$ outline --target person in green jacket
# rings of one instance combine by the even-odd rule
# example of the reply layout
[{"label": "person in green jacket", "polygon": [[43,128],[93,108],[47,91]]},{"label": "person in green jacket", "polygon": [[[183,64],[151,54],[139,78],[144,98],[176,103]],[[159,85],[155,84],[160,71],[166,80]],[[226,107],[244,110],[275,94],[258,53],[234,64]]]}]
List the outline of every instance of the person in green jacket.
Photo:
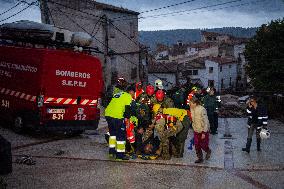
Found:
[{"label": "person in green jacket", "polygon": [[210,129],[210,133],[214,135],[217,134],[217,129],[218,125],[215,120],[216,119],[215,115],[216,117],[218,110],[218,102],[215,93],[214,88],[210,88],[208,91],[208,93],[204,98],[203,100],[204,106],[207,111],[208,119],[209,119]]}]

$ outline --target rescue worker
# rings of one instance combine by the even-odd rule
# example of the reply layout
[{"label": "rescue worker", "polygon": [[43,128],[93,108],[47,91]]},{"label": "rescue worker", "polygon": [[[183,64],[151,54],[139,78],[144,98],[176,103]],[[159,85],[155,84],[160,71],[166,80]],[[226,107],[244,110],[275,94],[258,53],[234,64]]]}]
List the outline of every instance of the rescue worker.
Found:
[{"label": "rescue worker", "polygon": [[179,121],[176,117],[169,115],[163,114],[163,109],[160,104],[155,104],[153,108],[154,115],[155,115],[152,126],[155,130],[160,140],[160,144],[159,148],[156,153],[158,155],[163,159],[168,160],[171,158],[170,151],[170,146],[169,137],[174,136],[180,132],[183,128],[183,126],[180,120]]},{"label": "rescue worker", "polygon": [[148,105],[150,109],[152,109],[153,101],[154,103],[155,95],[154,97],[155,90],[154,86],[150,85],[147,85],[146,88],[146,92],[142,91],[144,92],[139,96],[140,97],[136,99],[137,102],[141,104],[141,103],[146,104]]},{"label": "rescue worker", "polygon": [[194,162],[197,163],[202,163],[203,161],[203,155],[202,150],[206,151],[206,155],[205,159],[207,160],[210,158],[211,154],[211,150],[209,147],[209,123],[207,115],[206,110],[201,104],[200,100],[197,97],[193,96],[190,101],[191,114],[192,118],[192,125],[194,132],[194,143],[197,156],[198,159]]},{"label": "rescue worker", "polygon": [[155,98],[154,93],[154,86],[150,85],[147,85],[146,88],[146,92],[143,92],[136,101],[138,102],[137,114],[138,122],[138,127],[136,130],[136,141],[137,153],[140,154],[143,150],[145,141],[143,142],[142,140],[143,134],[151,123],[152,119],[152,114],[151,110],[153,105],[153,99]]},{"label": "rescue worker", "polygon": [[128,160],[129,158],[125,155],[126,133],[126,126],[124,123],[124,118],[130,118],[130,105],[132,101],[132,97],[130,94],[131,91],[134,92],[132,88],[128,87],[125,92],[120,92],[115,94],[109,104],[105,110],[105,117],[108,124],[109,134],[110,132],[109,143],[109,157],[111,158],[115,158],[119,160]]},{"label": "rescue worker", "polygon": [[190,101],[195,94],[198,90],[197,87],[193,86],[195,87],[192,87],[191,91],[188,95],[187,100],[187,105],[189,105]]},{"label": "rescue worker", "polygon": [[174,103],[172,99],[166,96],[164,91],[162,90],[157,90],[155,94],[155,99],[153,103],[155,104],[159,104],[163,107],[161,108],[170,108],[174,107]]},{"label": "rescue worker", "polygon": [[173,137],[171,137],[172,151],[174,157],[181,158],[183,157],[185,142],[185,141],[187,138],[187,137],[191,122],[190,118],[188,115],[188,111],[184,109],[172,108],[164,108],[163,110],[163,114],[173,116],[177,118],[181,122],[183,126],[182,130]]},{"label": "rescue worker", "polygon": [[122,77],[121,77],[117,79],[117,83],[115,87],[114,86],[113,95],[114,95],[120,92],[124,91],[127,86],[127,84],[126,80]]},{"label": "rescue worker", "polygon": [[120,92],[124,91],[127,85],[127,84],[126,80],[122,77],[121,77],[117,79],[115,86],[112,86],[112,85],[108,87],[106,94],[104,97],[105,99],[104,98],[103,102],[105,108],[109,103],[114,95],[115,94],[119,93]]},{"label": "rescue worker", "polygon": [[134,98],[135,100],[139,98],[139,97],[144,91],[142,87],[142,83],[141,82],[137,82],[139,83],[136,83],[135,95]]},{"label": "rescue worker", "polygon": [[135,134],[135,130],[138,126],[138,121],[137,117],[133,116],[131,116],[130,119],[125,119],[126,131],[127,143],[129,147],[129,149],[127,150],[130,154],[134,152],[135,152],[135,145],[136,139]]},{"label": "rescue worker", "polygon": [[267,110],[264,106],[259,104],[256,97],[251,97],[248,102],[247,112],[248,118],[248,123],[247,121],[248,129],[248,133],[246,147],[241,149],[244,151],[248,153],[250,153],[250,149],[254,130],[256,130],[257,150],[257,151],[261,151],[261,150],[260,146],[261,142],[260,132],[262,128],[265,129],[267,128],[267,121],[268,119]]},{"label": "rescue worker", "polygon": [[162,80],[158,79],[156,80],[155,81],[155,88],[156,92],[158,90],[163,90],[164,89]]},{"label": "rescue worker", "polygon": [[204,97],[203,104],[204,102],[204,107],[207,111],[207,115],[209,120],[210,126],[210,133],[214,135],[217,134],[217,130],[218,124],[216,126],[216,117],[215,117],[216,115],[218,120],[218,104],[217,99],[215,95],[215,91],[214,88],[210,87],[212,88],[208,88],[208,94]]},{"label": "rescue worker", "polygon": [[186,91],[184,87],[179,88],[175,93],[174,93],[172,97],[174,102],[174,106],[178,108],[186,108],[186,102],[185,104],[186,99],[185,101],[186,97]]}]

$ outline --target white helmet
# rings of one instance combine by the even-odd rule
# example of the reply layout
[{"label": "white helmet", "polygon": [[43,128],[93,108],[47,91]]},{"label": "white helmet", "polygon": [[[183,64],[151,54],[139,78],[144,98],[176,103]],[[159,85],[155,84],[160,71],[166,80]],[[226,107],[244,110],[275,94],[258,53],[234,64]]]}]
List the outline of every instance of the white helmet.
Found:
[{"label": "white helmet", "polygon": [[266,139],[270,138],[270,131],[269,130],[265,128],[266,129],[262,128],[260,132],[260,135],[261,139]]},{"label": "white helmet", "polygon": [[156,79],[158,80],[155,80],[155,87],[156,87],[162,90],[163,88],[163,84],[161,80],[160,79]]},{"label": "white helmet", "polygon": [[207,87],[206,92],[209,93],[210,91],[210,87]]}]

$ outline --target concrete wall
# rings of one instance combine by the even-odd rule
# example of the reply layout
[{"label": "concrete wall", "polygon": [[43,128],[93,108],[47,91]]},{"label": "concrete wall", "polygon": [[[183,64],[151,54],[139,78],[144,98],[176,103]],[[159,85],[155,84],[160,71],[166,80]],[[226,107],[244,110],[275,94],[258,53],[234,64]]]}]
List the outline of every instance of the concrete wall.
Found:
[{"label": "concrete wall", "polygon": [[[218,63],[214,62],[215,61],[205,60],[205,65],[206,69],[204,73],[204,75],[201,79],[201,80],[204,85],[204,87],[208,87],[208,80],[214,80],[214,86],[218,91],[220,87],[218,86],[220,85],[218,77],[219,77],[219,67]],[[209,68],[212,67],[213,67],[213,72],[211,73],[209,73]]]},{"label": "concrete wall", "polygon": [[[224,89],[231,88],[229,87],[235,88],[237,79],[237,63],[233,63],[231,64],[227,64],[219,65],[219,87],[221,87],[221,81],[223,78],[223,87]],[[220,72],[220,66],[222,66],[222,72]],[[231,86],[230,83],[230,77],[231,79]]]},{"label": "concrete wall", "polygon": [[[127,81],[135,82],[139,80],[139,57],[138,34],[138,22],[137,15],[132,15],[117,11],[108,10],[104,10],[99,7],[95,6],[93,1],[87,0],[82,1],[78,0],[67,1],[65,0],[55,0],[56,4],[52,2],[47,2],[51,15],[49,13],[49,19],[55,26],[64,28],[74,32],[80,31],[90,33],[88,34],[94,35],[91,47],[98,47],[100,51],[104,52],[104,54],[93,54],[99,57],[102,63],[104,72],[105,88],[111,84],[111,74],[113,70],[117,70],[119,76],[124,76]],[[117,18],[117,21],[113,21],[113,24],[124,33],[122,33],[116,30],[110,23],[106,24],[105,20],[103,16],[108,19],[112,19]],[[136,68],[137,72],[137,76],[135,79],[131,78],[131,71]],[[46,14],[42,13],[42,22],[45,23],[47,18]],[[110,49],[122,55],[110,55]],[[112,59],[116,59],[115,65],[112,65]],[[131,27],[132,27],[134,35],[130,35]],[[86,12],[93,15],[86,14],[79,11]],[[109,51],[104,44],[108,44]],[[64,6],[58,5],[63,4]]]}]

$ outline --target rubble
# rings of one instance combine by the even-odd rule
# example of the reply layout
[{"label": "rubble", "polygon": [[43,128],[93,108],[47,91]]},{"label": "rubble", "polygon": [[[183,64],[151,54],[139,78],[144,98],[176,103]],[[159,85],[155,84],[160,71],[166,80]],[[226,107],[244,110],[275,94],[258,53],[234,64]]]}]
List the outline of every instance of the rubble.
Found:
[{"label": "rubble", "polygon": [[230,117],[231,118],[236,118],[246,117],[246,107],[244,104],[240,104],[238,101],[239,97],[234,95],[228,94],[221,96],[221,108],[219,108],[219,117],[226,118]]}]

